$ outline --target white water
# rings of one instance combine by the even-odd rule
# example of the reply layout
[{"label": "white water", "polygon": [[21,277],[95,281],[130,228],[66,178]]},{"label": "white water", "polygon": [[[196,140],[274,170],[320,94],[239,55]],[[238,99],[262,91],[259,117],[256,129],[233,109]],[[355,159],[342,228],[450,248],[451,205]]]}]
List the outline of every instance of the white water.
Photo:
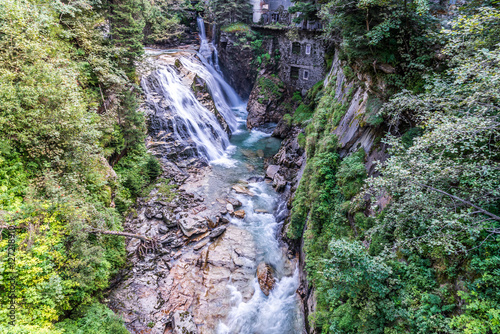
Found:
[{"label": "white water", "polygon": [[183,84],[174,67],[167,66],[154,72],[151,76],[152,80],[143,79],[142,86],[145,93],[148,98],[148,102],[153,105],[157,114],[166,112],[164,106],[160,106],[152,97],[152,90],[161,94],[165,100],[168,107],[168,112],[172,115],[169,119],[172,123],[173,133],[175,140],[187,146],[195,145],[197,153],[199,157],[208,159],[209,161],[223,158],[224,152],[229,147],[229,139],[227,134],[221,127],[216,117],[198,101],[191,90]]}]

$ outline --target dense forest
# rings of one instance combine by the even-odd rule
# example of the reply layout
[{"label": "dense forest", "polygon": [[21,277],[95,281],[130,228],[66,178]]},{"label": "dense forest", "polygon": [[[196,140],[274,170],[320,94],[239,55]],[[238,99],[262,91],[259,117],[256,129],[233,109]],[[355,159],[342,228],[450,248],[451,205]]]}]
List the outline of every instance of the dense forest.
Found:
[{"label": "dense forest", "polygon": [[[295,21],[322,21],[321,37],[328,48],[326,62],[330,67],[336,52],[346,78],[355,85],[366,85],[360,76],[366,74],[385,84],[365,88],[369,90],[367,125],[378,129],[377,145],[388,155],[370,173],[365,168],[367,152],[362,149],[341,157],[335,131],[348,107],[335,98],[335,81],[319,83],[304,96],[297,92],[285,118],[289,124],[302,130],[298,142],[307,153],[307,165],[292,202],[287,237],[298,245],[303,239],[307,277],[316,294],[316,311],[307,318],[310,327],[326,333],[500,333],[500,4],[498,0],[473,0],[458,6],[447,1],[405,0],[297,0],[289,10]],[[160,162],[145,149],[146,121],[140,107],[142,99],[137,63],[142,59],[145,45],[175,46],[188,38],[199,14],[211,20],[225,31],[239,33],[253,54],[252,70],[279,71],[279,57],[273,58],[261,48],[263,37],[248,27],[253,5],[249,1],[115,0],[0,0],[0,333],[127,333],[122,320],[105,305],[105,293],[111,279],[127,261],[123,237],[104,233],[123,230],[122,224],[138,197],[145,196],[162,172]],[[11,281],[15,282],[16,305],[15,327],[9,313]],[[9,266],[9,237],[16,234],[15,267]],[[272,82],[268,86],[269,98],[281,94]]]}]

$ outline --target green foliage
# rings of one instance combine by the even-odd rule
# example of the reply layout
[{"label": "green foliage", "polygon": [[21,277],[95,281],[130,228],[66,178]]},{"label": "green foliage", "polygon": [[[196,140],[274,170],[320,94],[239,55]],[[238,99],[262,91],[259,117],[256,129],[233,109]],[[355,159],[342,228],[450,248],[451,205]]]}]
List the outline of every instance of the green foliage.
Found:
[{"label": "green foliage", "polygon": [[210,0],[209,5],[210,12],[214,19],[218,24],[225,25],[238,22],[250,22],[251,18],[252,10],[252,4],[247,0]]},{"label": "green foliage", "polygon": [[[121,211],[125,211],[135,199],[131,191],[138,184],[128,183],[128,175],[140,173],[140,188],[152,182],[161,172],[157,162],[147,155],[144,145],[145,124],[143,115],[138,110],[139,88],[125,75],[134,73],[133,61],[142,51],[140,22],[131,19],[138,17],[139,2],[130,1],[114,2],[111,7],[114,40],[108,39],[103,32],[110,7],[108,3],[82,0],[64,4],[59,1],[0,0],[0,37],[0,55],[0,211],[3,224],[20,226],[17,235],[16,269],[18,274],[18,309],[16,327],[5,327],[8,321],[6,308],[0,309],[0,333],[62,333],[65,325],[68,333],[78,327],[83,332],[96,332],[104,328],[117,333],[126,330],[105,306],[91,305],[94,296],[107,287],[111,277],[123,264],[126,256],[122,237],[89,234],[88,229],[121,230],[122,218],[114,207],[113,200],[125,199]],[[0,305],[8,305],[6,280],[12,273],[6,263],[7,239],[4,229],[0,243]],[[60,326],[55,324],[68,316],[72,318]],[[116,166],[117,176],[110,165]]]},{"label": "green foliage", "polygon": [[257,81],[257,85],[260,91],[259,94],[261,97],[262,102],[259,102],[262,104],[267,103],[270,101],[274,101],[279,100],[282,98],[284,90],[284,86],[283,82],[279,80],[276,76],[260,76]]},{"label": "green foliage", "polygon": [[105,306],[97,302],[94,302],[88,306],[80,307],[73,315],[74,319],[66,319],[60,323],[57,324],[57,328],[64,330],[64,333],[81,334],[99,334],[103,333],[124,334],[129,333],[123,325],[123,320],[118,317],[109,309]]},{"label": "green foliage", "polygon": [[[156,43],[161,44],[172,42],[175,38],[181,38],[186,28],[183,23],[189,20],[189,11],[195,10],[189,2],[180,0],[176,1],[143,1],[143,6],[142,10],[145,23],[144,28],[144,42],[152,44]],[[203,11],[203,8],[197,8],[201,11]],[[202,5],[199,2],[197,6]]]},{"label": "green foliage", "polygon": [[[238,23],[233,23],[222,27],[221,30],[222,31],[230,33],[248,33],[252,31],[249,25],[245,24],[246,23],[236,22]],[[262,41],[260,41],[260,46],[262,45]]]},{"label": "green foliage", "polygon": [[365,153],[363,149],[361,149],[356,152],[345,158],[340,165],[337,174],[339,189],[342,194],[346,199],[350,199],[359,193],[364,183],[364,179],[365,179],[367,175],[365,165]]},{"label": "green foliage", "polygon": [[145,24],[140,0],[123,0],[111,5],[112,11],[111,19],[112,17],[112,31],[111,31],[115,45],[125,49],[123,61],[126,66],[130,69],[133,68],[133,62],[139,57],[143,55],[144,51],[142,43],[143,37],[143,32]]}]

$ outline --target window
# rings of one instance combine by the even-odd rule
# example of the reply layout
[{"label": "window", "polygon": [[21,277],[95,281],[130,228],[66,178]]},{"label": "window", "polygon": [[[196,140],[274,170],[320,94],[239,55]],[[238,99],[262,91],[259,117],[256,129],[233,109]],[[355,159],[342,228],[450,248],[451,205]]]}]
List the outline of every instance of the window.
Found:
[{"label": "window", "polygon": [[292,43],[292,53],[295,54],[300,54],[301,48],[301,44],[297,42],[293,42],[295,43]]},{"label": "window", "polygon": [[311,53],[311,44],[307,44],[306,47],[306,52],[305,50],[306,55],[310,55]]},{"label": "window", "polygon": [[292,80],[296,80],[299,79],[299,67],[296,67],[292,66],[291,69],[290,73],[290,77]]},{"label": "window", "polygon": [[304,80],[308,80],[309,78],[309,72],[308,70],[304,70],[303,74],[303,78]]}]

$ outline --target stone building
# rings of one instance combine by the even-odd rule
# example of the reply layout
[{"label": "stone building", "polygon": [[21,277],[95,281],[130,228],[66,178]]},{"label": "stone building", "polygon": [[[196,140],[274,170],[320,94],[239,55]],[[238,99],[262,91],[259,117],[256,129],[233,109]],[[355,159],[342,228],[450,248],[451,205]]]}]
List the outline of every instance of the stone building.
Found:
[{"label": "stone building", "polygon": [[274,23],[278,22],[286,24],[290,24],[290,15],[287,10],[292,6],[292,0],[252,0],[253,6],[253,22],[256,23],[262,22],[265,24]]},{"label": "stone building", "polygon": [[289,86],[291,86],[304,93],[319,81],[323,80],[326,71],[325,54],[325,48],[322,39],[316,34],[312,32],[301,32],[297,40],[291,41],[284,35],[278,37],[281,58],[280,65],[280,79]]}]

